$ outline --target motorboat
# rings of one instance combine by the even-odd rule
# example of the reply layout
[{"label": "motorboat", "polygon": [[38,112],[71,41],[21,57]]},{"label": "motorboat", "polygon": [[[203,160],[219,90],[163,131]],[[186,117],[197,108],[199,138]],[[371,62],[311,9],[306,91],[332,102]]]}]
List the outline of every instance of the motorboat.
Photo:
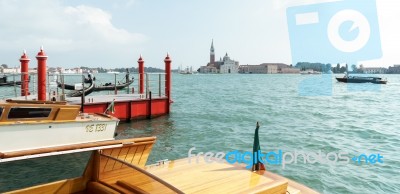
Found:
[{"label": "motorboat", "polygon": [[96,114],[80,113],[80,106],[76,105],[69,105],[65,102],[55,101],[14,100],[13,100],[0,101],[0,152],[12,152],[33,149],[43,149],[51,147],[74,144],[109,140],[113,140],[116,127],[119,121],[118,119],[112,116],[103,114]]},{"label": "motorboat", "polygon": [[354,76],[343,76],[345,77],[341,78],[336,77],[336,80],[340,82],[351,83],[367,83],[382,84],[386,84],[387,82],[387,80],[379,77],[372,77]]},{"label": "motorboat", "polygon": [[213,157],[209,158],[201,156],[198,160],[192,158],[192,162],[188,162],[190,158],[185,158],[171,161],[165,160],[160,160],[154,164],[146,165],[147,160],[156,141],[156,137],[144,137],[140,138],[136,138],[90,143],[84,143],[73,146],[59,146],[49,150],[33,150],[22,152],[15,152],[11,153],[3,152],[0,156],[0,161],[11,161],[16,158],[31,158],[59,154],[83,151],[90,151],[91,154],[87,161],[86,167],[79,169],[84,169],[81,176],[38,185],[6,192],[10,194],[31,193],[80,193],[117,194],[122,193],[126,194],[147,193],[163,194],[168,193],[251,193],[284,194],[288,193],[295,194],[318,194],[313,189],[279,175],[270,172],[264,169],[255,169],[249,170],[244,165],[225,162],[215,162]]}]

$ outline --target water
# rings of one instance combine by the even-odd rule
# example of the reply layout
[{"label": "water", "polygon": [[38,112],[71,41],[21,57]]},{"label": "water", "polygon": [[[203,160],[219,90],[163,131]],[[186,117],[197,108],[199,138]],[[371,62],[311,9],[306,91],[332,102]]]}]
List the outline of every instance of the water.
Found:
[{"label": "water", "polygon": [[[235,150],[246,151],[252,150],[255,125],[258,120],[262,124],[259,132],[262,152],[276,151],[280,149],[284,151],[333,152],[346,151],[350,156],[363,153],[369,154],[378,153],[384,157],[383,163],[371,164],[357,164],[351,161],[347,164],[304,164],[300,162],[296,164],[288,164],[285,168],[275,165],[267,165],[267,169],[306,185],[323,193],[400,193],[400,184],[397,177],[400,171],[400,158],[398,154],[400,146],[398,123],[400,116],[397,111],[400,106],[398,99],[400,92],[400,75],[379,75],[388,78],[389,83],[384,85],[364,84],[355,85],[336,82],[333,76],[329,83],[332,87],[330,91],[331,96],[302,96],[304,79],[312,79],[319,84],[317,75],[184,75],[174,74],[172,81],[173,86],[172,93],[174,101],[170,115],[153,119],[120,124],[118,128],[118,138],[157,136],[157,140],[149,159],[149,164],[162,159],[175,159],[187,157],[189,148],[196,147],[194,153],[203,152],[226,152]],[[114,76],[103,74],[104,78]]]}]

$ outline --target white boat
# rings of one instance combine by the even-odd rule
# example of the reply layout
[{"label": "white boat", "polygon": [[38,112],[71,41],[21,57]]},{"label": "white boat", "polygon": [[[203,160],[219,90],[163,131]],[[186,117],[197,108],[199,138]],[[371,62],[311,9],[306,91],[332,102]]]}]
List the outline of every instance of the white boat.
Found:
[{"label": "white boat", "polygon": [[116,127],[119,121],[117,118],[107,115],[80,113],[80,106],[76,105],[68,105],[64,102],[38,101],[9,100],[0,102],[0,152],[12,152],[31,149],[36,149],[67,145],[109,140],[113,140]]},{"label": "white boat", "polygon": [[190,67],[186,67],[185,69],[180,68],[179,74],[180,73],[181,74],[187,74],[185,75],[189,74],[193,74],[192,67],[188,68]]},{"label": "white boat", "polygon": [[301,75],[318,75],[322,73],[318,71],[314,71],[313,69],[307,69],[305,70],[300,72]]},{"label": "white boat", "polygon": [[106,73],[113,74],[120,74],[120,72],[113,71],[109,71]]}]

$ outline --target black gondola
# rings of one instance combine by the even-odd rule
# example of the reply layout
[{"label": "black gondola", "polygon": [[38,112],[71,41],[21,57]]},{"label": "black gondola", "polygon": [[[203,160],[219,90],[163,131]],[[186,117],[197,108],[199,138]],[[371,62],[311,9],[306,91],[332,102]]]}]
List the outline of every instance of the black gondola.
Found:
[{"label": "black gondola", "polygon": [[16,85],[20,85],[23,83],[20,81],[7,81],[7,76],[5,75],[2,76],[4,77],[0,77],[0,86],[11,86]]},{"label": "black gondola", "polygon": [[[79,97],[83,95],[86,96],[93,92],[95,87],[95,85],[94,81],[90,79],[90,83],[89,87],[85,88],[84,88],[81,90],[75,90],[67,94],[65,94],[69,97]],[[65,84],[64,84],[65,86],[67,85]]]},{"label": "black gondola", "polygon": [[115,88],[118,90],[123,89],[128,86],[134,82],[133,78],[132,80],[129,80],[129,82],[117,84],[116,87],[114,84],[108,83],[98,86],[95,86],[94,92],[95,91],[112,90],[115,90]]},{"label": "black gondola", "polygon": [[62,82],[56,81],[57,82],[57,86],[60,88],[62,88],[63,86],[64,85],[64,88],[64,89],[69,90],[75,90],[75,85],[64,84],[61,83]]}]

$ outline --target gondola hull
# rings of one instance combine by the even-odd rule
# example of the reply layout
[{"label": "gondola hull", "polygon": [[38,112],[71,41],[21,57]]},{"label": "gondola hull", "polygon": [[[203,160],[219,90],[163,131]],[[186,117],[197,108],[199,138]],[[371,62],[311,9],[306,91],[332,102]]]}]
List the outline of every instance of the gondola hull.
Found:
[{"label": "gondola hull", "polygon": [[84,88],[81,90],[75,90],[72,92],[67,94],[68,97],[79,97],[83,95],[86,96],[93,92],[94,90],[95,85],[94,81],[92,81],[89,87],[85,88]]},{"label": "gondola hull", "polygon": [[110,85],[106,86],[105,85],[99,86],[95,86],[94,92],[95,91],[111,90],[110,91],[117,89],[118,90],[123,89],[133,83],[133,80],[130,81],[126,83],[120,84],[119,84],[115,87],[114,85]]}]

